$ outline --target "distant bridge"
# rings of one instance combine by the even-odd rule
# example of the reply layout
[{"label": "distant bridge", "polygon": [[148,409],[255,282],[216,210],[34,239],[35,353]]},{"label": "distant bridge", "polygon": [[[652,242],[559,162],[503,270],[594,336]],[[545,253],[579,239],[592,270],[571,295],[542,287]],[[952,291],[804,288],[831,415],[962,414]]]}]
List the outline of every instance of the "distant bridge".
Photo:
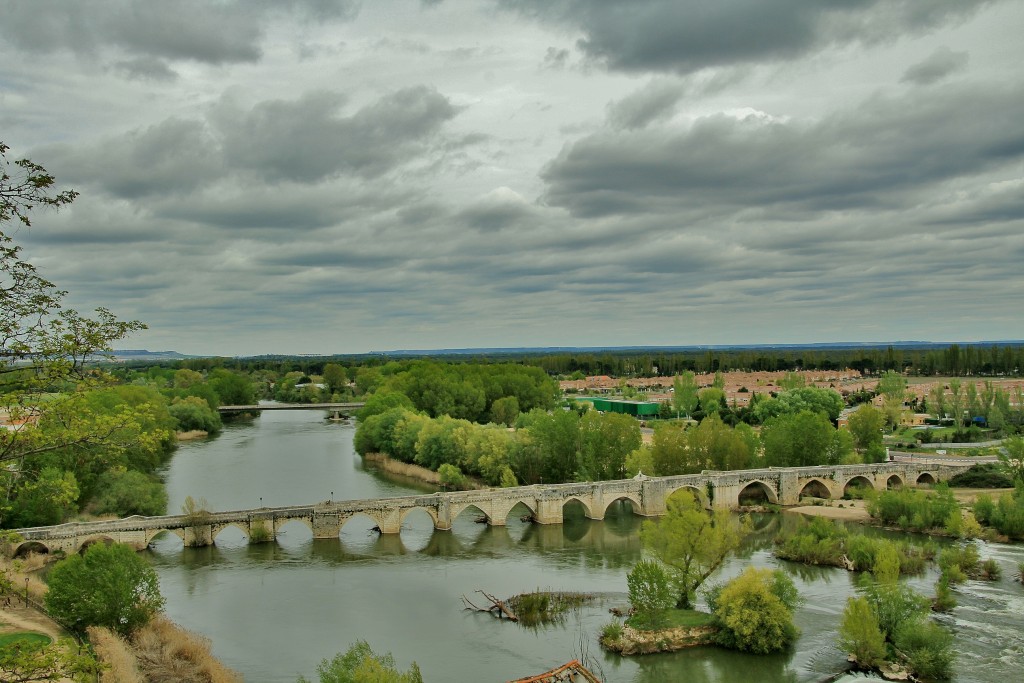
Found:
[{"label": "distant bridge", "polygon": [[178,534],[186,546],[212,545],[220,532],[229,527],[238,527],[249,540],[272,541],[284,524],[297,520],[309,526],[315,539],[338,538],[344,524],[358,514],[370,518],[382,534],[399,534],[405,517],[417,510],[427,513],[436,530],[450,530],[454,520],[469,509],[492,525],[501,526],[516,507],[538,524],[562,524],[564,505],[574,501],[582,505],[587,518],[601,520],[614,502],[627,501],[634,514],[649,517],[665,514],[667,497],[683,488],[692,492],[706,508],[733,509],[752,495],[773,504],[796,505],[803,495],[829,499],[841,498],[854,487],[868,487],[880,490],[903,486],[930,485],[947,479],[971,464],[888,462],[866,465],[745,470],[659,477],[639,476],[626,480],[529,486],[350,501],[326,501],[309,505],[152,517],[135,516],[120,520],[66,524],[16,530],[21,539],[8,545],[7,551],[14,555],[29,551],[73,553],[96,541],[117,541],[143,549],[161,532]]},{"label": "distant bridge", "polygon": [[348,414],[363,407],[365,402],[349,402],[345,403],[306,403],[302,404],[282,403],[239,405],[222,405],[217,410],[222,414],[232,414],[287,410],[318,410],[331,412],[332,418],[338,419],[344,414]]}]

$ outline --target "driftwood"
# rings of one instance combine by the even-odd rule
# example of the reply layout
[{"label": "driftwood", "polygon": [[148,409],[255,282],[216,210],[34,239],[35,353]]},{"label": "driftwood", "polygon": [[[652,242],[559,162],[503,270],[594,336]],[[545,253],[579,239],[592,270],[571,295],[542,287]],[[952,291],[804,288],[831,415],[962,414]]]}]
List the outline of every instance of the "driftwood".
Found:
[{"label": "driftwood", "polygon": [[500,619],[503,615],[510,620],[515,622],[519,621],[518,617],[510,610],[504,602],[498,599],[482,590],[475,591],[484,596],[491,604],[491,606],[482,608],[475,605],[464,595],[461,596],[465,605],[464,609],[492,613]]},{"label": "driftwood", "polygon": [[516,679],[508,683],[560,683],[564,681],[576,682],[581,680],[587,683],[601,683],[597,676],[587,669],[577,660],[573,660],[563,665],[539,675]]}]

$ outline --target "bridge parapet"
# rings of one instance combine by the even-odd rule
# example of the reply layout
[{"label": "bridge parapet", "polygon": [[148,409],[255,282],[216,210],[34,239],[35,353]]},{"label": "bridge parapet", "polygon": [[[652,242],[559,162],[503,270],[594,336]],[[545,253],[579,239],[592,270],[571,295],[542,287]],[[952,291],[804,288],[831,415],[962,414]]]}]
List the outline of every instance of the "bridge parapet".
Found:
[{"label": "bridge parapet", "polygon": [[616,500],[629,500],[635,514],[646,516],[662,516],[668,496],[683,487],[693,491],[705,506],[726,509],[736,507],[746,491],[762,491],[771,503],[795,505],[806,488],[819,483],[832,498],[840,498],[851,483],[861,482],[876,489],[905,485],[914,486],[942,481],[971,465],[889,462],[877,464],[743,470],[656,477],[639,477],[627,480],[528,486],[349,501],[325,501],[311,505],[274,507],[185,515],[150,517],[133,516],[121,520],[73,523],[16,530],[22,540],[7,549],[14,554],[28,543],[40,544],[50,551],[76,552],[92,541],[111,540],[143,548],[160,532],[167,531],[180,535],[187,546],[213,543],[218,533],[228,526],[237,526],[252,540],[257,527],[263,527],[262,537],[272,541],[282,525],[296,519],[310,526],[315,538],[337,538],[345,521],[361,513],[371,518],[383,534],[399,534],[404,518],[415,509],[425,510],[438,530],[450,529],[453,521],[469,507],[476,507],[491,525],[502,525],[515,506],[524,505],[535,523],[557,524],[563,521],[563,506],[572,500],[580,502],[591,519],[603,519],[608,506]]}]

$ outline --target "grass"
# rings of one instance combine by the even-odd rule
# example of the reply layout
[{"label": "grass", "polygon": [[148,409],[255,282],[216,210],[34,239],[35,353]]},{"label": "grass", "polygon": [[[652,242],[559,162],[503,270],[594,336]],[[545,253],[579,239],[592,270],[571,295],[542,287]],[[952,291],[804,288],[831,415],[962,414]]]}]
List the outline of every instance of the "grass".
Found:
[{"label": "grass", "polygon": [[523,626],[531,626],[557,622],[569,611],[577,608],[595,599],[593,595],[570,592],[543,592],[539,590],[514,596],[506,601],[506,605],[514,612]]},{"label": "grass", "polygon": [[6,647],[18,642],[46,645],[52,642],[51,638],[45,634],[34,632],[17,632],[0,635],[0,647]]},{"label": "grass", "polygon": [[[675,628],[690,628],[713,625],[714,623],[714,617],[709,613],[695,610],[683,609],[671,609],[666,612],[660,630]],[[644,630],[641,626],[633,623],[635,615],[627,619],[626,623],[632,627]]]}]

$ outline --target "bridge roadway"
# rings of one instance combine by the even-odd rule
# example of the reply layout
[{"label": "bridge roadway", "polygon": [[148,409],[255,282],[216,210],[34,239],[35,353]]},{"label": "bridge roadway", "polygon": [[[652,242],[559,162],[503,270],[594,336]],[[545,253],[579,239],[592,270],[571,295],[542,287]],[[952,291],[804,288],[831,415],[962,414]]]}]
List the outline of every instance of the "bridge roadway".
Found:
[{"label": "bridge roadway", "polygon": [[96,541],[117,541],[143,550],[158,533],[170,532],[180,536],[186,546],[213,545],[218,534],[228,526],[238,527],[252,542],[273,541],[283,524],[298,520],[307,525],[315,538],[338,538],[343,524],[358,514],[371,518],[382,534],[399,534],[405,517],[418,509],[427,512],[436,530],[450,530],[454,520],[470,508],[492,525],[503,525],[515,506],[524,505],[534,522],[541,524],[562,524],[563,506],[574,500],[583,506],[587,518],[602,520],[608,507],[616,501],[628,501],[634,514],[651,517],[663,515],[669,495],[683,488],[691,491],[706,507],[735,509],[747,495],[760,495],[774,505],[796,505],[802,496],[837,499],[855,485],[883,490],[898,486],[930,485],[947,479],[971,464],[889,462],[866,465],[743,470],[662,477],[639,476],[625,480],[498,488],[368,500],[328,501],[306,505],[204,513],[200,515],[137,516],[111,521],[70,523],[56,526],[18,529],[19,539],[5,548],[13,556],[29,550],[73,553]]},{"label": "bridge roadway", "polygon": [[218,407],[218,411],[223,414],[238,413],[289,410],[322,410],[329,411],[335,414],[357,410],[364,406],[365,402],[347,402],[345,403],[310,403],[306,404],[280,403],[241,405],[223,405]]}]

